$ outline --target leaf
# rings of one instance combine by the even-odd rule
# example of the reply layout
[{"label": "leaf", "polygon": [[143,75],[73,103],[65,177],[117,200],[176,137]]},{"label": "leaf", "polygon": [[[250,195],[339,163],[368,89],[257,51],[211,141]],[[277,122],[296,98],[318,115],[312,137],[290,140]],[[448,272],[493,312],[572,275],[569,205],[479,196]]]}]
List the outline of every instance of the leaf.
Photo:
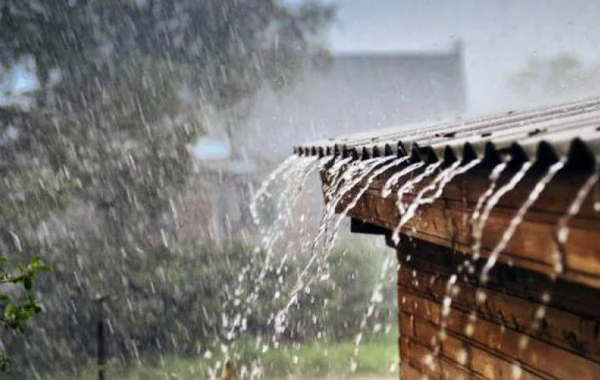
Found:
[{"label": "leaf", "polygon": [[5,372],[12,367],[12,362],[10,358],[4,355],[0,355],[0,371]]},{"label": "leaf", "polygon": [[53,270],[52,266],[47,264],[41,264],[38,266],[38,270],[48,272],[52,272]]},{"label": "leaf", "polygon": [[29,291],[32,289],[32,282],[33,282],[31,277],[29,276],[25,276],[23,279],[23,285],[26,290]]},{"label": "leaf", "polygon": [[16,311],[17,311],[17,307],[14,304],[10,303],[9,304],[5,306],[3,314],[4,318],[5,321],[9,321],[14,320]]}]

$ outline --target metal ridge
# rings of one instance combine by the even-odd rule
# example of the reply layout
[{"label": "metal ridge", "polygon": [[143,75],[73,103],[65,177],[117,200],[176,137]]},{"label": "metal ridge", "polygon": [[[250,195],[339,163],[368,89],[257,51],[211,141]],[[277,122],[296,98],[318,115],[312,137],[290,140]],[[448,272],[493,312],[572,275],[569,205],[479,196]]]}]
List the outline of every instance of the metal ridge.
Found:
[{"label": "metal ridge", "polygon": [[352,156],[358,159],[395,155],[400,157],[410,155],[409,162],[422,161],[429,163],[442,160],[445,167],[458,159],[467,162],[480,158],[483,165],[491,165],[503,161],[531,161],[540,166],[548,166],[565,157],[568,166],[575,170],[593,170],[597,166],[600,156],[600,98],[596,97],[562,104],[519,111],[512,111],[488,116],[449,120],[442,122],[426,124],[422,123],[357,134],[324,141],[305,144],[294,147],[294,154],[309,156],[320,156],[339,155],[345,157]]}]

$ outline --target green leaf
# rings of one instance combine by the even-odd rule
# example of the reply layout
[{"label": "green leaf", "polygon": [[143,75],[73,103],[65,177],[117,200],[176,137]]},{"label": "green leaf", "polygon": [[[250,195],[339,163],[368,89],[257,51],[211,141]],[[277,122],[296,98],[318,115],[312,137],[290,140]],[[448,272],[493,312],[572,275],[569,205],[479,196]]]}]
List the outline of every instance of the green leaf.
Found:
[{"label": "green leaf", "polygon": [[23,284],[24,288],[28,291],[31,291],[33,283],[32,285],[32,281],[33,282],[31,277],[29,276],[24,276],[23,280]]},{"label": "green leaf", "polygon": [[17,308],[14,304],[10,303],[9,304],[5,306],[3,314],[5,322],[7,320],[9,321],[14,319],[15,318],[15,314],[17,310]]},{"label": "green leaf", "polygon": [[10,358],[4,355],[0,355],[0,371],[5,372],[12,367],[12,362]]}]

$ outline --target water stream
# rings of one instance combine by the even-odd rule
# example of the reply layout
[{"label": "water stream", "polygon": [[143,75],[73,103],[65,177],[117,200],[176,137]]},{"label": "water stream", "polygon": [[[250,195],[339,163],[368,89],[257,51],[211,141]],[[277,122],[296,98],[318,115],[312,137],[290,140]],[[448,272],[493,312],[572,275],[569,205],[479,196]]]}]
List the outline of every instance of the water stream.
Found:
[{"label": "water stream", "polygon": [[481,255],[482,235],[486,224],[492,210],[504,195],[515,188],[517,185],[523,178],[532,165],[530,162],[525,162],[517,172],[511,177],[509,181],[492,194],[484,205],[481,213],[478,218],[472,217],[473,223],[473,260],[477,260]]},{"label": "water stream", "polygon": [[545,175],[540,179],[531,192],[528,197],[510,221],[508,227],[505,229],[499,242],[491,252],[484,266],[481,271],[480,278],[480,283],[485,284],[488,280],[490,270],[494,267],[501,253],[507,246],[524,217],[527,212],[556,174],[560,170],[564,167],[564,161],[558,161],[550,167]]},{"label": "water stream", "polygon": [[[314,282],[321,270],[321,265],[325,262],[334,243],[329,244],[328,240],[335,241],[335,238],[327,239],[327,234],[329,223],[334,219],[337,206],[351,190],[366,178],[374,178],[374,176],[368,177],[378,166],[393,160],[393,157],[380,157],[368,159],[363,161],[352,161],[343,174],[339,174],[333,173],[333,178],[340,178],[331,188],[338,190],[329,194],[329,201],[326,206],[326,211],[322,220],[317,234],[312,242],[310,250],[311,254],[307,264],[299,274],[292,290],[288,296],[288,301],[284,308],[281,309],[275,317],[275,330],[277,334],[281,334],[285,331],[286,327],[287,316],[291,307],[296,304],[300,293],[310,288],[310,285]],[[315,271],[316,275],[307,279],[305,278],[311,269],[316,263],[318,267]],[[318,244],[322,239],[326,240],[322,251],[318,249]],[[340,165],[335,168],[339,171],[343,171],[344,165]],[[334,235],[339,223],[332,228]]]},{"label": "water stream", "polygon": [[[268,271],[273,269],[273,249],[290,225],[295,204],[309,178],[317,171],[325,176],[323,195],[326,200],[325,210],[313,239],[304,239],[302,245],[310,254],[306,264],[295,278],[295,284],[287,295],[287,302],[273,317],[275,335],[271,341],[261,343],[278,347],[277,336],[285,332],[291,307],[297,303],[301,293],[310,291],[311,285],[322,277],[327,277],[328,270],[326,262],[328,253],[334,246],[338,236],[338,231],[346,216],[354,209],[375,180],[385,173],[398,167],[397,172],[390,176],[382,187],[381,197],[388,197],[396,187],[397,205],[400,216],[398,224],[392,232],[392,240],[398,245],[401,231],[418,213],[420,206],[432,204],[441,197],[447,185],[458,176],[466,173],[482,162],[478,159],[463,165],[458,161],[446,168],[440,170],[442,162],[426,165],[422,162],[401,166],[408,161],[408,157],[382,157],[363,160],[328,156],[319,159],[295,156],[283,162],[260,187],[251,206],[252,214],[263,236],[260,248],[267,252],[263,268],[255,282],[253,293],[258,293]],[[507,163],[502,163],[493,168],[489,176],[488,186],[478,199],[471,216],[473,244],[471,258],[459,265],[456,272],[447,279],[444,297],[441,304],[440,329],[434,341],[434,355],[440,355],[441,342],[445,341],[447,321],[452,309],[452,300],[460,290],[458,283],[459,276],[464,270],[473,275],[476,267],[473,263],[481,257],[483,233],[492,212],[504,195],[516,188],[532,167],[532,163],[526,162],[498,188],[498,181],[507,168]],[[555,176],[564,166],[564,159],[550,166],[509,221],[500,238],[489,254],[478,276],[479,280],[475,298],[476,309],[486,301],[487,296],[482,287],[488,282],[490,274],[529,210]],[[557,251],[553,256],[554,279],[565,271],[566,264],[564,249],[569,233],[568,223],[580,210],[583,203],[600,179],[600,172],[595,171],[580,188],[564,215],[558,220],[556,235]],[[357,358],[368,321],[374,314],[377,306],[382,300],[382,287],[394,260],[387,258],[381,270],[379,280],[373,288],[360,324],[360,329],[354,339],[355,346],[350,366],[351,372],[358,368]],[[276,195],[276,219],[269,225],[263,225],[258,209],[268,200],[275,197],[269,190],[275,183],[283,183],[282,190]],[[552,295],[548,292],[541,295],[541,305],[535,313],[531,328],[537,329]],[[244,322],[250,311],[227,318],[232,332],[243,331]],[[477,317],[475,309],[469,316],[464,332],[468,337],[473,334]],[[431,180],[417,192],[409,203],[402,198],[432,176]],[[252,299],[257,299],[256,294],[245,294],[243,290],[236,289],[236,304],[244,303],[238,300],[245,296]],[[276,272],[280,273],[288,257],[287,251],[280,258]],[[424,167],[419,174],[399,185],[402,178]],[[518,349],[523,350],[527,345],[526,334]],[[520,368],[518,364],[512,367],[514,372],[518,375]],[[239,288],[244,283],[240,277]],[[261,369],[258,364],[254,371]],[[279,290],[275,296],[281,297]],[[242,271],[241,278],[247,272]]]},{"label": "water stream", "polygon": [[[426,178],[431,175],[441,166],[443,162],[439,161],[426,167],[423,172],[407,182],[401,186],[397,192],[397,206],[399,211],[399,215],[403,216],[405,214],[407,206],[403,203],[403,195],[412,190],[415,186],[419,184]],[[392,233],[392,240],[394,244],[398,244],[400,239],[400,231],[404,224],[402,222],[402,217],[400,221]]]},{"label": "water stream", "polygon": [[584,201],[590,192],[599,180],[600,178],[600,172],[596,169],[589,177],[579,190],[566,212],[559,220],[557,226],[557,233],[556,237],[557,247],[557,251],[553,255],[554,271],[557,276],[561,275],[564,271],[566,267],[565,245],[569,235],[569,229],[568,224],[571,219],[579,212]]}]

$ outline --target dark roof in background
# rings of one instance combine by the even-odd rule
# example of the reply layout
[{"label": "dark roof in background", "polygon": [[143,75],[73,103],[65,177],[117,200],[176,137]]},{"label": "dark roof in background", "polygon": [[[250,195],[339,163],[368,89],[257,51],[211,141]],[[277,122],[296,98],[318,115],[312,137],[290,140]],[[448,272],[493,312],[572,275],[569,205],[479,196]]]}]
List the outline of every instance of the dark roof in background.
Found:
[{"label": "dark roof in background", "polygon": [[302,145],[293,149],[296,153],[304,155],[319,155],[340,154],[344,156],[352,155],[358,159],[362,159],[384,155],[412,155],[411,160],[420,160],[428,162],[443,160],[446,165],[458,160],[469,161],[476,158],[482,158],[484,164],[495,164],[509,159],[515,162],[533,161],[541,165],[548,165],[555,162],[562,157],[567,157],[571,166],[583,169],[594,168],[600,155],[600,98],[592,98],[567,103],[527,110],[513,111],[482,117],[464,119],[460,118],[432,124],[418,124],[386,129]]},{"label": "dark roof in background", "polygon": [[462,50],[458,47],[450,51],[435,52],[385,53],[359,53],[335,55],[329,65],[323,69],[312,68],[299,78],[290,91],[279,93],[265,91],[259,95],[252,113],[240,130],[241,134],[235,144],[244,147],[250,156],[278,155],[283,156],[288,154],[290,145],[295,143],[362,131],[373,130],[379,127],[459,114],[465,111],[464,81],[462,63]]}]

